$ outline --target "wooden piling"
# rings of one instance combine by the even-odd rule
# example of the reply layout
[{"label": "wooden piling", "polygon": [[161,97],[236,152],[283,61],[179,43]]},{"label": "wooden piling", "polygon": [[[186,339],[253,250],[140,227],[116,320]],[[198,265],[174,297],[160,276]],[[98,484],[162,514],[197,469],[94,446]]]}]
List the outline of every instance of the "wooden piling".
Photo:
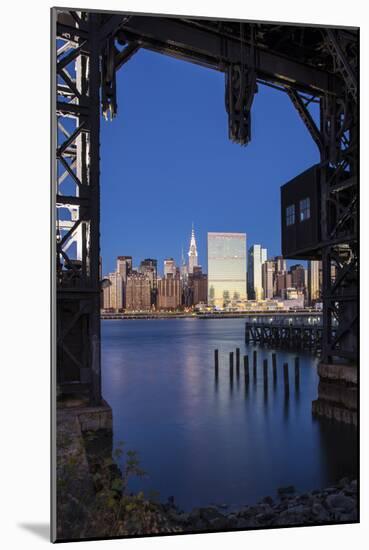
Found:
[{"label": "wooden piling", "polygon": [[257,352],[255,349],[253,352],[253,374],[254,378],[256,378],[257,372]]},{"label": "wooden piling", "polygon": [[240,368],[240,348],[236,348],[236,372],[237,376],[239,376]]},{"label": "wooden piling", "polygon": [[219,365],[219,353],[217,348],[214,352],[214,362],[215,376],[216,380],[218,379]]},{"label": "wooden piling", "polygon": [[234,353],[232,352],[230,352],[229,357],[230,376],[233,378],[233,374],[234,358]]}]

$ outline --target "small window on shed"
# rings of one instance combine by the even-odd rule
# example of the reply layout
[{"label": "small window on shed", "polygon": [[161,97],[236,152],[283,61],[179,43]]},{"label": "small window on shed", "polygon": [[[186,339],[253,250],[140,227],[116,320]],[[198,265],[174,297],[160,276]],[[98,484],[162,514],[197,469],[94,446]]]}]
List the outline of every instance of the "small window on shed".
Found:
[{"label": "small window on shed", "polygon": [[305,198],[300,201],[300,221],[304,221],[310,218],[310,198]]},{"label": "small window on shed", "polygon": [[294,224],[295,222],[295,206],[294,204],[292,205],[287,206],[286,211],[286,225],[289,226]]}]

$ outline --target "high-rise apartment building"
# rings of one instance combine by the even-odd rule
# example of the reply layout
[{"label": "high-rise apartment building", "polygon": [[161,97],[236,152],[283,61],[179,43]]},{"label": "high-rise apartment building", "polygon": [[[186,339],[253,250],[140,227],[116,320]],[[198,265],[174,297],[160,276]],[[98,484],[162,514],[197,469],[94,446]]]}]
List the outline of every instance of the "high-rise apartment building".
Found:
[{"label": "high-rise apartment building", "polygon": [[188,267],[186,263],[184,253],[182,247],[181,261],[180,274],[182,282],[183,283],[185,283],[188,277]]},{"label": "high-rise apartment building", "polygon": [[120,274],[122,277],[124,284],[126,283],[128,275],[132,270],[132,257],[130,256],[118,256],[117,259],[116,268],[116,272]]},{"label": "high-rise apartment building", "polygon": [[175,310],[182,306],[182,286],[180,277],[174,276],[171,272],[167,276],[158,279],[157,291],[157,305],[158,309]]},{"label": "high-rise apartment building", "polygon": [[201,266],[194,266],[193,273],[189,275],[189,280],[188,285],[191,291],[191,305],[196,305],[200,303],[207,303],[207,299],[208,293],[207,284],[208,282],[206,274],[202,273],[202,269]]},{"label": "high-rise apartment building", "polygon": [[[110,286],[109,284],[105,284],[102,290],[102,306],[101,304],[102,309],[109,309],[111,308],[110,303]],[[108,277],[105,278],[108,279]]]},{"label": "high-rise apartment building", "polygon": [[275,276],[275,272],[276,264],[274,260],[266,260],[262,265],[262,285],[263,289],[264,299],[268,300],[273,298],[274,294]]},{"label": "high-rise apartment building", "polygon": [[209,232],[207,236],[208,246],[208,304],[220,308],[224,308],[241,301],[245,301],[247,297],[246,282],[247,275],[246,264],[246,233],[227,233]]},{"label": "high-rise apartment building", "polygon": [[121,274],[117,272],[113,272],[108,275],[108,278],[111,284],[106,290],[106,295],[104,289],[104,299],[106,298],[106,306],[104,301],[104,306],[117,311],[123,309],[123,279]]},{"label": "high-rise apartment building", "polygon": [[305,290],[305,268],[301,264],[298,264],[291,266],[290,270],[291,274],[291,283],[293,288],[295,288],[300,291],[304,292]]},{"label": "high-rise apartment building", "polygon": [[157,283],[157,259],[148,258],[141,261],[139,271],[143,274],[148,278],[150,282],[151,292],[151,305],[156,305]]},{"label": "high-rise apartment building", "polygon": [[262,265],[267,259],[267,249],[263,248],[259,244],[255,244],[250,247],[248,255],[248,295],[249,299],[255,300],[259,300],[263,299],[262,271]]},{"label": "high-rise apartment building", "polygon": [[168,258],[164,260],[164,277],[165,277],[171,274],[174,278],[176,274],[176,266],[175,262],[173,258]]},{"label": "high-rise apartment building", "polygon": [[267,262],[267,249],[262,247],[261,250],[261,261],[262,265],[266,260]]},{"label": "high-rise apartment building", "polygon": [[126,284],[126,310],[137,311],[148,311],[151,307],[151,288],[150,279],[145,274],[132,271],[128,276]]},{"label": "high-rise apartment building", "polygon": [[285,272],[287,271],[287,267],[286,260],[282,257],[284,256],[277,256],[274,258],[276,265],[276,273],[280,273]]},{"label": "high-rise apartment building", "polygon": [[275,294],[279,297],[283,297],[285,294],[285,290],[292,287],[292,280],[291,273],[290,273],[286,271],[285,272],[281,272],[276,274]]},{"label": "high-rise apartment building", "polygon": [[308,283],[308,301],[309,305],[313,305],[317,301],[319,301],[321,297],[322,277],[322,262],[320,261],[313,260],[308,262],[308,277],[307,275]]},{"label": "high-rise apartment building", "polygon": [[128,256],[124,255],[125,256],[118,256],[116,263],[116,272],[121,276],[122,280],[123,287],[122,296],[122,307],[125,308],[126,306],[126,287],[127,279],[133,268],[132,265],[132,256]]},{"label": "high-rise apartment building", "polygon": [[142,260],[140,264],[140,269],[139,267],[140,272],[148,276],[150,280],[152,280],[154,286],[155,286],[157,277],[157,259],[147,258],[143,260]]}]

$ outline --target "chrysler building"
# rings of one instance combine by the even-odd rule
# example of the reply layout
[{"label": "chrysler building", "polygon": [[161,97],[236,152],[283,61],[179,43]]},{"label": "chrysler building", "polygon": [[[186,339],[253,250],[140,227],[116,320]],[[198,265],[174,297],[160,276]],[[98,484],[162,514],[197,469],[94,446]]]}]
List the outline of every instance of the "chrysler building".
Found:
[{"label": "chrysler building", "polygon": [[196,242],[194,228],[194,227],[192,223],[192,228],[190,246],[188,254],[189,258],[188,268],[188,271],[191,275],[193,272],[194,267],[198,266],[198,255]]}]

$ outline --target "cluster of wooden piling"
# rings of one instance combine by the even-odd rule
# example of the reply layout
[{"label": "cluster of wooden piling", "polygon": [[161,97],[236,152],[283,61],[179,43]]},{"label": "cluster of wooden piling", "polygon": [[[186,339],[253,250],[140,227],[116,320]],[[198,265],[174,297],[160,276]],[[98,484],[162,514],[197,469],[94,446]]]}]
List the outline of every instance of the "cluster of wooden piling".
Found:
[{"label": "cluster of wooden piling", "polygon": [[[289,367],[288,361],[283,364],[283,377],[285,393],[288,395],[290,386]],[[295,388],[298,392],[300,383],[300,372],[299,357],[295,357],[294,362],[294,374]],[[245,384],[249,384],[250,377],[249,364],[249,355],[243,355],[244,376]],[[275,387],[277,380],[277,360],[276,353],[272,353],[272,374],[273,384]],[[263,375],[264,387],[267,388],[269,379],[268,359],[266,357],[263,361]],[[233,382],[234,372],[234,353],[232,350],[229,354],[229,373],[231,382]],[[219,370],[219,350],[215,348],[214,355],[215,379],[218,380]],[[236,352],[235,356],[236,360],[235,364],[237,380],[240,376],[240,348],[236,348]],[[253,350],[253,361],[252,365],[253,369],[253,378],[255,383],[257,376],[257,350]]]}]

